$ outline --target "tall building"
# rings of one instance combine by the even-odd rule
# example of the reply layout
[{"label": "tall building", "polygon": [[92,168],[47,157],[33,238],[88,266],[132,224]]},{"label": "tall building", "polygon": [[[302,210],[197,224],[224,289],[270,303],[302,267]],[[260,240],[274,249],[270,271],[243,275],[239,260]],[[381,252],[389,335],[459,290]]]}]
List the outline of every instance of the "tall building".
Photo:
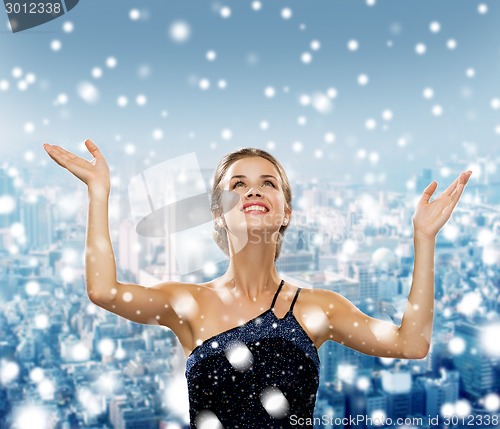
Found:
[{"label": "tall building", "polygon": [[382,299],[393,298],[399,294],[400,285],[398,280],[396,276],[383,274],[377,278],[378,287],[377,285],[379,298]]},{"label": "tall building", "polygon": [[410,415],[411,409],[411,392],[406,393],[392,394],[387,394],[387,416],[394,420],[398,418],[405,418]]},{"label": "tall building", "polygon": [[331,383],[335,381],[336,377],[336,371],[338,363],[336,349],[335,345],[338,344],[331,341],[327,341],[319,348],[319,354],[321,363],[320,372],[320,383]]},{"label": "tall building", "polygon": [[387,416],[394,420],[401,417],[404,418],[410,414],[411,404],[411,394],[412,380],[410,372],[406,371],[394,370],[390,371],[384,370],[380,372],[381,380],[381,386],[386,395],[387,401]]},{"label": "tall building", "polygon": [[47,248],[52,242],[52,231],[54,226],[53,221],[53,217],[52,206],[44,196],[40,195],[35,199],[31,199],[23,198],[20,203],[20,212],[21,222],[24,226],[27,240],[27,244],[30,249],[36,249]]},{"label": "tall building", "polygon": [[17,189],[14,185],[15,181],[13,176],[9,175],[5,168],[0,168],[0,197],[2,197],[2,213],[0,213],[0,229],[8,228],[15,222],[19,222],[19,194]]},{"label": "tall building", "polygon": [[459,373],[456,371],[447,371],[443,370],[442,377],[438,379],[424,378],[422,381],[426,394],[425,412],[427,415],[434,416],[441,414],[441,407],[446,403],[455,403],[459,397]]},{"label": "tall building", "polygon": [[378,299],[378,284],[374,276],[375,270],[360,262],[351,264],[354,271],[354,275],[353,277],[359,284],[359,299],[362,300],[369,298],[374,299],[374,300]]},{"label": "tall building", "polygon": [[373,391],[365,393],[364,397],[365,405],[365,413],[363,414],[372,419],[371,424],[361,425],[359,426],[370,428],[379,427],[378,419],[383,417],[387,417],[387,395],[380,391],[373,390]]},{"label": "tall building", "polygon": [[425,416],[425,388],[421,382],[417,382],[418,378],[416,382],[412,383],[411,396],[411,403],[410,414],[413,416]]},{"label": "tall building", "polygon": [[316,288],[329,290],[337,292],[353,302],[359,298],[360,288],[357,280],[349,277],[346,275],[328,271],[306,271],[304,272],[300,272],[288,273],[283,277],[287,280],[301,287],[308,288]]},{"label": "tall building", "polygon": [[[344,365],[344,367],[338,369],[339,381],[346,396],[346,416],[352,416],[369,417],[373,420],[378,419],[382,416],[387,416],[387,394],[380,388],[374,385],[371,369],[367,368],[360,369],[350,365]],[[374,425],[367,424],[366,420],[362,421],[360,419],[355,426],[362,428],[373,427]]]},{"label": "tall building", "polygon": [[315,427],[333,429],[340,429],[344,427],[343,425],[335,424],[336,419],[341,419],[346,417],[346,401],[345,394],[335,389],[331,386],[327,387],[322,387],[320,386],[313,417],[321,419],[321,425],[315,425]]},{"label": "tall building", "polygon": [[279,258],[276,262],[276,267],[278,271],[283,272],[287,272],[308,271],[313,270],[315,266],[314,258],[314,254],[303,250],[304,251],[290,252],[281,254]]},{"label": "tall building", "polygon": [[363,300],[367,298],[374,299],[378,299],[378,284],[376,280],[374,268],[369,266],[369,259],[361,257],[357,259],[351,259],[347,261],[339,261],[338,274],[331,273],[331,276],[335,275],[339,278],[345,277],[353,284],[357,284],[357,291],[353,296],[352,291],[344,291],[350,295],[345,294],[340,290],[337,291],[350,300]]},{"label": "tall building", "polygon": [[157,429],[159,419],[155,414],[155,407],[153,402],[149,393],[145,391],[142,394],[135,390],[131,390],[130,394],[117,396],[112,399],[109,405],[109,420],[114,429]]},{"label": "tall building", "polygon": [[472,399],[478,399],[490,392],[500,390],[500,381],[497,376],[497,370],[499,362],[499,357],[495,357],[488,356],[482,343],[482,338],[484,334],[485,326],[474,324],[468,322],[460,321],[455,325],[455,335],[463,339],[466,344],[465,350],[460,354],[453,357],[453,362],[460,375],[461,380],[460,389],[466,396]]}]

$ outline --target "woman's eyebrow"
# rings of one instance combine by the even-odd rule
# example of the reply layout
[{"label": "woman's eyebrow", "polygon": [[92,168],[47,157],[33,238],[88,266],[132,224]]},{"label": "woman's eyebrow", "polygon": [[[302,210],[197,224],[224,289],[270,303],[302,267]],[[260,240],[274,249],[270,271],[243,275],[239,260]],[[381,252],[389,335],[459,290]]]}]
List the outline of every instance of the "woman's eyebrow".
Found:
[{"label": "woman's eyebrow", "polygon": [[[272,178],[277,181],[277,180],[274,176],[265,174],[267,175],[261,175],[260,178]],[[231,177],[231,180],[235,178],[248,178],[244,175],[235,175]]]}]

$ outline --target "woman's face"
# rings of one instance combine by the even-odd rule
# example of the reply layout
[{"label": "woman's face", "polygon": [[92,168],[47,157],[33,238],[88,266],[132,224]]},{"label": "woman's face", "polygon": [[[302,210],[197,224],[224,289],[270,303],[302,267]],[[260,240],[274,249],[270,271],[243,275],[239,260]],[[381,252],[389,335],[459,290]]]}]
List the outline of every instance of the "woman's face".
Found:
[{"label": "woman's face", "polygon": [[291,212],[286,207],[286,202],[279,173],[275,166],[265,158],[257,157],[247,157],[234,162],[228,169],[221,183],[223,189],[222,198],[222,205],[226,229],[239,239],[241,246],[252,240],[276,240],[273,237],[284,223],[284,218],[289,219]]}]

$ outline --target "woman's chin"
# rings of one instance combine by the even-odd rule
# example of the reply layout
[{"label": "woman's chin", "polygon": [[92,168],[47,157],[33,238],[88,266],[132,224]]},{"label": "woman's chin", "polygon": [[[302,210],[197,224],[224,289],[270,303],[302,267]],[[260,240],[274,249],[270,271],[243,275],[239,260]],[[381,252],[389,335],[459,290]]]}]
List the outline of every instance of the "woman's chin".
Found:
[{"label": "woman's chin", "polygon": [[271,236],[279,231],[281,223],[281,219],[277,219],[272,216],[264,214],[247,214],[247,215],[235,217],[226,217],[226,222],[228,229],[232,234],[242,238],[253,236]]}]

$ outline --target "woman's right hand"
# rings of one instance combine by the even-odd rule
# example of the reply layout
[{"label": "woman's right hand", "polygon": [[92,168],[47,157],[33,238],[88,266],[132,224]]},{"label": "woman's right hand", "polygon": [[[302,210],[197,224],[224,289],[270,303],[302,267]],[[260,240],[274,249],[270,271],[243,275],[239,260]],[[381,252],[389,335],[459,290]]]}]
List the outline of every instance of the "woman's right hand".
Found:
[{"label": "woman's right hand", "polygon": [[85,145],[94,158],[89,161],[79,157],[57,145],[43,144],[43,147],[51,158],[58,164],[65,168],[81,180],[88,186],[89,192],[94,192],[103,193],[103,196],[108,196],[110,191],[110,179],[109,168],[104,157],[97,146],[91,140],[87,139]]}]

